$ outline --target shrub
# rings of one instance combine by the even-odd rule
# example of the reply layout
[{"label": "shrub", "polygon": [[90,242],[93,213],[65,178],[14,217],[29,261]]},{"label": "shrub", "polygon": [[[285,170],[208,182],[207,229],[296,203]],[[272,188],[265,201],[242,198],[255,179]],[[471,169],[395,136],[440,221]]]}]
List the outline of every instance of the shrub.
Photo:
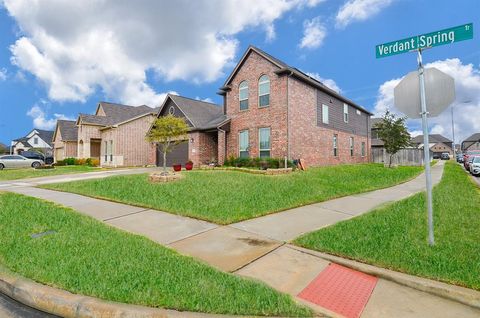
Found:
[{"label": "shrub", "polygon": [[[231,156],[224,162],[224,166],[242,167],[262,169],[262,170],[284,168],[285,166],[285,162],[283,158],[236,158]],[[291,160],[287,160],[287,167],[296,168]]]},{"label": "shrub", "polygon": [[88,165],[92,167],[98,167],[100,164],[100,160],[95,158],[90,158],[89,157],[90,161]]},{"label": "shrub", "polygon": [[58,160],[55,164],[55,166],[65,166],[66,164],[65,165],[65,160]]},{"label": "shrub", "polygon": [[83,158],[81,159],[74,159],[74,164],[77,165],[84,165],[86,164],[86,160],[88,159],[83,159]]},{"label": "shrub", "polygon": [[63,161],[64,165],[75,165],[76,163],[76,159],[71,157],[67,158],[66,157]]}]

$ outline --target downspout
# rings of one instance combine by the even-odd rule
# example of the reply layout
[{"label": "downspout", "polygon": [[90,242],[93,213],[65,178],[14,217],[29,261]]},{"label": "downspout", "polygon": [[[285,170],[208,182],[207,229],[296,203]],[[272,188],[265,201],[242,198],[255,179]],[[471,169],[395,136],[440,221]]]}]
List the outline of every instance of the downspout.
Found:
[{"label": "downspout", "polygon": [[287,86],[286,90],[287,100],[287,156],[289,160],[291,160],[291,156],[290,137],[290,130],[289,103],[289,79],[292,74],[293,76],[293,71],[290,71],[290,74],[287,75]]}]

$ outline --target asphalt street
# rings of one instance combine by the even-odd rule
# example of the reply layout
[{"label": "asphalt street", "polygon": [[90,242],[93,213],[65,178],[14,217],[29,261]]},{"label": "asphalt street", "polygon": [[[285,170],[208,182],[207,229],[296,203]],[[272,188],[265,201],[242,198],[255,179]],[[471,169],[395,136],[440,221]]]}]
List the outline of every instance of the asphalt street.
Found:
[{"label": "asphalt street", "polygon": [[0,293],[0,317],[3,318],[59,318],[56,316],[45,313],[24,305],[16,301],[5,295]]}]

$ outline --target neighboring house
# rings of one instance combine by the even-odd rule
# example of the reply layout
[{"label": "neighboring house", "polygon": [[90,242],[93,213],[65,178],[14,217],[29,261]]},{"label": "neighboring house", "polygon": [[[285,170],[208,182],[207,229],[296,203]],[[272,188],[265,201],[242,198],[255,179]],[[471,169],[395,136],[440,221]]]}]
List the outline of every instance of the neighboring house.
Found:
[{"label": "neighboring house", "polygon": [[97,107],[95,115],[84,114],[80,114],[76,122],[78,129],[78,145],[77,154],[78,158],[94,158],[100,160],[101,166],[139,166],[155,164],[155,146],[146,141],[145,137],[158,110],[145,105],[139,106],[129,106],[104,102],[100,102]]},{"label": "neighboring house", "polygon": [[78,139],[78,128],[75,121],[61,120],[57,120],[57,122],[53,137],[52,139],[54,148],[54,156],[55,162],[68,158],[73,157],[73,158],[77,157]]},{"label": "neighboring house", "polygon": [[384,148],[384,144],[383,140],[380,139],[378,133],[378,129],[375,125],[383,120],[383,118],[371,118],[370,123],[371,121],[371,145],[372,149],[382,149]]},{"label": "neighboring house", "polygon": [[[179,145],[176,150],[167,156],[167,164],[183,163],[190,159],[197,165],[207,164],[213,161],[222,164],[227,157],[273,157],[295,159],[301,158],[309,165],[326,165],[342,163],[357,163],[369,161],[370,147],[369,124],[371,113],[300,71],[291,67],[257,48],[250,46],[241,59],[218,93],[224,97],[223,107],[213,104],[169,94],[157,116],[163,116],[169,113],[185,118],[190,128],[188,142]],[[157,164],[161,164],[162,159],[157,155]]]},{"label": "neighboring house", "polygon": [[303,159],[307,165],[328,165],[342,163],[360,163],[369,161],[370,147],[369,125],[371,113],[362,107],[329,88],[319,81],[277,59],[255,47],[250,45],[218,93],[224,97],[224,112],[229,121],[218,128],[218,159],[221,164],[227,156],[244,157],[287,157],[291,159]]},{"label": "neighboring house", "polygon": [[[165,116],[169,114],[178,117],[184,118],[189,128],[188,139],[176,146],[167,156],[167,165],[178,164],[184,165],[188,160],[192,160],[195,165],[200,165],[218,161],[218,136],[220,127],[228,120],[223,113],[223,108],[218,105],[202,101],[176,95],[169,94],[160,108],[157,117]],[[163,165],[163,156],[158,146],[156,156],[156,163],[159,167]]]},{"label": "neighboring house", "polygon": [[52,143],[53,131],[50,131],[38,129],[32,129],[26,136],[13,140],[11,144],[11,151],[16,154],[20,154],[24,151],[27,151],[33,149],[38,149],[47,154],[48,155],[52,155],[53,144]]},{"label": "neighboring house", "polygon": [[[439,134],[430,134],[429,137],[429,148],[432,153],[436,157],[446,152],[452,155],[453,153],[453,142],[447,138]],[[423,135],[418,135],[412,139],[412,144],[418,148],[422,150],[424,146],[423,141]]]},{"label": "neighboring house", "polygon": [[464,140],[461,145],[462,151],[469,151],[476,150],[480,150],[480,133],[476,133],[472,135]]}]

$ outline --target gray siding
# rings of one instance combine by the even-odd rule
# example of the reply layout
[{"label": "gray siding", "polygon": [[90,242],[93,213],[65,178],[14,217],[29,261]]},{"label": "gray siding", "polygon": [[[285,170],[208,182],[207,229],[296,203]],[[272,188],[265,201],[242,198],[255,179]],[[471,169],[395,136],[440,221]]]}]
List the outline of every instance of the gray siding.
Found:
[{"label": "gray siding", "polygon": [[174,111],[173,116],[183,118],[185,118],[186,121],[189,126],[189,127],[193,127],[192,123],[186,118],[184,114],[177,106],[173,101],[169,99],[160,113],[159,116],[165,116],[169,114],[169,110],[172,106],[174,109]]},{"label": "gray siding", "polygon": [[[343,114],[344,106],[343,102],[317,89],[317,126],[325,127],[363,136],[367,136],[369,128],[369,115],[366,113],[360,110],[360,116],[357,112],[357,108],[350,105],[348,106],[349,114],[348,124],[344,122]],[[322,121],[322,104],[329,106],[329,123],[325,125]]]}]

